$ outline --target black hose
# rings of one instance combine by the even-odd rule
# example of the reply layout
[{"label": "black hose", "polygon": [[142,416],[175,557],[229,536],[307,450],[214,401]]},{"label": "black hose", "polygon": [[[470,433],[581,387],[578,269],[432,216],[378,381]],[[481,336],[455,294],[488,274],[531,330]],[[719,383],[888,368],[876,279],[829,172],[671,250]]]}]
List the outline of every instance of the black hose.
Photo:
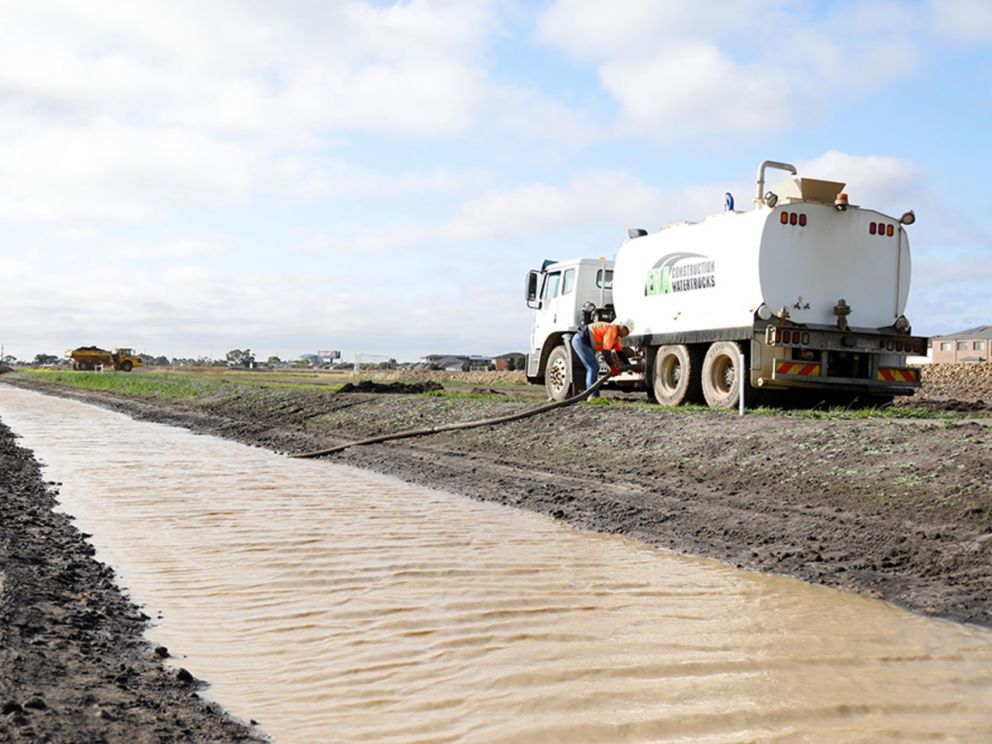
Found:
[{"label": "black hose", "polygon": [[317,451],[290,455],[294,458],[315,458],[339,452],[351,447],[432,434],[447,431],[462,430],[505,423],[530,417],[552,410],[574,404],[583,400],[602,387],[609,377],[603,375],[591,386],[574,396],[526,411],[499,417],[398,432],[356,441]]}]

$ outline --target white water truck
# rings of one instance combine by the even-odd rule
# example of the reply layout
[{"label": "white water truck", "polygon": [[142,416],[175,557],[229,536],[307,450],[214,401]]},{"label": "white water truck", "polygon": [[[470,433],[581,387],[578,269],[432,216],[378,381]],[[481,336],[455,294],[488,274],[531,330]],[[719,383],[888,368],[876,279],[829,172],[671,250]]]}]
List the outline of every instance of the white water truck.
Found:
[{"label": "white water truck", "polygon": [[[907,365],[907,355],[925,355],[928,339],[914,335],[904,313],[910,285],[910,250],[905,228],[916,220],[912,210],[897,218],[849,203],[843,183],[797,177],[794,165],[767,160],[759,166],[753,210],[736,211],[729,193],[725,210],[698,223],[686,222],[665,227],[655,233],[631,229],[614,262],[599,258],[544,262],[542,269],[528,272],[525,295],[534,312],[527,364],[527,381],[545,385],[550,399],[561,400],[582,389],[586,373],[568,343],[572,335],[591,320],[629,319],[634,327],[625,342],[641,360],[638,370],[625,372],[610,382],[615,388],[646,390],[649,397],[665,405],[704,401],[713,408],[736,408],[742,388],[747,400],[774,393],[838,402],[858,398],[867,403],[883,403],[919,388],[919,370]],[[765,191],[765,171],[770,168],[788,171],[794,177]]]}]

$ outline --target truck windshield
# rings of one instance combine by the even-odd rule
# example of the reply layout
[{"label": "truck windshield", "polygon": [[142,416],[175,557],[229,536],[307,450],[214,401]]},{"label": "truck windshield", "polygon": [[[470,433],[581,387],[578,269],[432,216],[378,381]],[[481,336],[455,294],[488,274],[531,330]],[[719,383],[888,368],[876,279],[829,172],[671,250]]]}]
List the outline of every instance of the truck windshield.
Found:
[{"label": "truck windshield", "polygon": [[613,270],[607,270],[601,269],[597,271],[596,284],[597,288],[612,289],[613,279]]}]

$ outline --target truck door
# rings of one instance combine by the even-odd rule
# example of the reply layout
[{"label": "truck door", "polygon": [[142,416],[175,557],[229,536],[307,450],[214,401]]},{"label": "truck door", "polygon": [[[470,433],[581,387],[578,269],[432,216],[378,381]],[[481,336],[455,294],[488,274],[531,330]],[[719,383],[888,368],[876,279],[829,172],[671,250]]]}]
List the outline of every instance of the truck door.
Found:
[{"label": "truck door", "polygon": [[532,329],[531,352],[539,359],[546,338],[557,329],[560,300],[560,295],[562,275],[562,271],[553,271],[545,274],[540,296],[541,300],[540,307],[535,311]]}]

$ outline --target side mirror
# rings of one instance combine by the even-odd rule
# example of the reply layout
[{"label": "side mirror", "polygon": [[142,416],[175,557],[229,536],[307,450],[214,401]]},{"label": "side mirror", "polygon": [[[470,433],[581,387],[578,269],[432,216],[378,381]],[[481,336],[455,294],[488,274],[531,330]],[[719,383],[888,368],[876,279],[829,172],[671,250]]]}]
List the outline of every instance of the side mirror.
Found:
[{"label": "side mirror", "polygon": [[540,302],[538,297],[540,282],[540,272],[534,270],[528,271],[525,287],[525,295],[527,306],[532,309],[536,309],[540,307]]}]

